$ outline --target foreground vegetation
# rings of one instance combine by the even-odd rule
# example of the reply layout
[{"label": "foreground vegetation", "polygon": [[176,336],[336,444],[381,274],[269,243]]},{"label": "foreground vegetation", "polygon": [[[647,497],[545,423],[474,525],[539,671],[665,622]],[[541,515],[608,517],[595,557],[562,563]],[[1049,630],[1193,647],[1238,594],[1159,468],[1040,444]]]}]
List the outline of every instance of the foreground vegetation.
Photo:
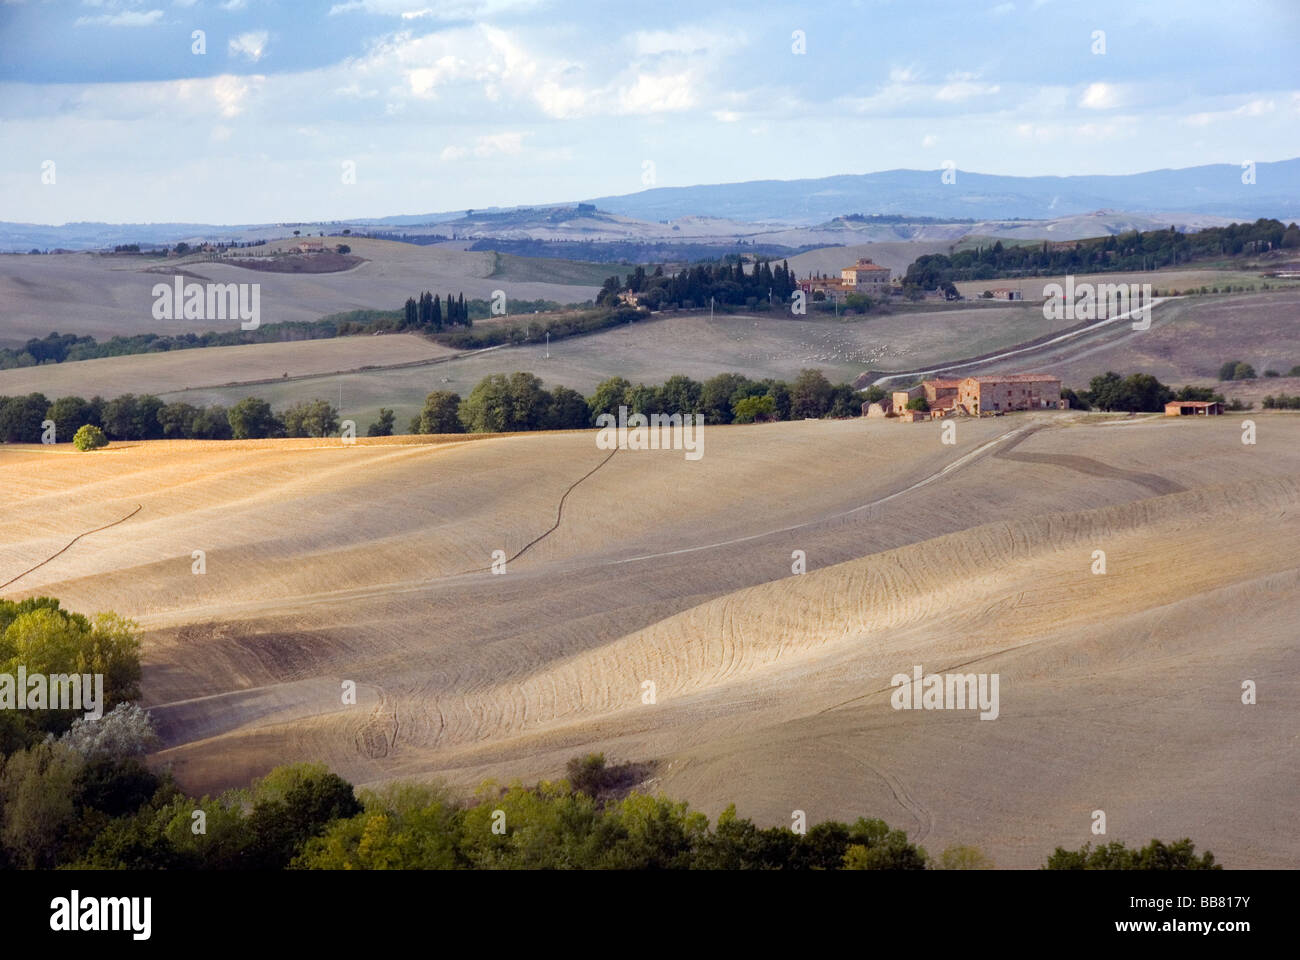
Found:
[{"label": "foreground vegetation", "polygon": [[[245,788],[195,799],[144,761],[158,742],[148,712],[127,701],[138,696],[139,645],[133,624],[108,613],[91,619],[66,611],[51,597],[0,602],[0,671],[103,672],[110,711],[97,721],[80,717],[76,710],[0,710],[0,868],[273,870],[284,869],[525,869],[900,870],[989,868],[993,863],[976,847],[953,845],[936,858],[879,819],[760,828],[728,806],[714,823],[687,804],[636,790],[653,768],[649,765],[608,766],[600,753],[572,759],[562,779],[532,785],[484,783],[472,798],[458,798],[442,786],[402,782],[358,794],[350,783],[316,763],[278,767]],[[1220,869],[1209,852],[1197,857],[1190,840],[1130,850],[1120,843],[1052,853],[1047,869]]]}]

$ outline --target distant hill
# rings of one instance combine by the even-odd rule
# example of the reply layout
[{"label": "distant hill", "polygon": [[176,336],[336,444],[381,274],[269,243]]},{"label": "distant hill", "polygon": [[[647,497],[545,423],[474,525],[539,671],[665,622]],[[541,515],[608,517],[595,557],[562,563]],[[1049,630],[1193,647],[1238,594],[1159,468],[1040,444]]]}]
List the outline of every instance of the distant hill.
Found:
[{"label": "distant hill", "polygon": [[919,217],[991,219],[1053,219],[1104,209],[1144,212],[1195,213],[1249,220],[1265,217],[1293,219],[1300,215],[1300,158],[1255,165],[1255,184],[1243,184],[1240,166],[1221,164],[1112,176],[1022,177],[956,172],[955,183],[943,184],[940,171],[897,170],[791,181],[769,180],[727,184],[655,188],[628,195],[596,197],[587,201],[603,210],[651,221],[695,215],[746,221],[784,221],[809,225],[849,213],[906,214]]},{"label": "distant hill", "polygon": [[[223,225],[183,223],[149,224],[70,223],[58,226],[0,222],[0,252],[26,252],[31,249],[103,250],[118,244],[166,245],[204,240],[244,243],[277,240],[298,231],[307,236],[373,232],[387,238],[491,248],[491,240],[512,241],[512,251],[563,258],[625,259],[646,243],[761,247],[772,253],[876,241],[957,241],[968,233],[1017,239],[1074,239],[1176,225],[1181,231],[1267,217],[1291,221],[1300,219],[1300,162],[1299,158],[1255,166],[1255,184],[1241,184],[1242,168],[1224,164],[1116,176],[1032,177],[998,176],[957,171],[955,184],[943,184],[940,171],[901,170],[790,181],[772,180],[665,188],[575,202],[451,211],[324,222]],[[591,252],[587,244],[630,244],[613,257]],[[530,242],[582,245],[580,250],[534,248]]]}]

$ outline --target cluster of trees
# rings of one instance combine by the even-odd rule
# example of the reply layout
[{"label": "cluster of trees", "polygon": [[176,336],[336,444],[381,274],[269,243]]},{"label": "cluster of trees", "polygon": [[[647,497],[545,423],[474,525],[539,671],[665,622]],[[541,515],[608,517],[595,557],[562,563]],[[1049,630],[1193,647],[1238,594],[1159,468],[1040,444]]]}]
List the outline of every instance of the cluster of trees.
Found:
[{"label": "cluster of trees", "polygon": [[[27,674],[103,674],[105,712],[139,696],[140,646],[132,623],[109,613],[91,618],[62,609],[57,598],[37,597],[15,602],[0,599],[0,673],[16,678],[19,666],[25,666]],[[0,709],[0,748],[5,754],[67,731],[83,712],[75,710]]]},{"label": "cluster of trees", "polygon": [[53,421],[55,442],[72,442],[83,425],[100,429],[106,440],[193,439],[252,439],[270,437],[323,437],[339,431],[338,411],[324,400],[303,401],[277,415],[266,401],[249,397],[228,408],[218,405],[199,407],[183,402],[165,403],[157,396],[125,394],[108,401],[96,396],[89,400],[76,396],[62,397],[50,402],[43,394],[35,393],[24,396],[0,397],[0,443],[40,443],[44,438],[44,421]]},{"label": "cluster of trees", "polygon": [[[1251,364],[1241,361],[1229,361],[1222,363],[1219,372],[1219,381],[1248,380],[1257,378],[1256,372]],[[1300,364],[1290,368],[1284,376],[1291,377],[1300,377]],[[1263,373],[1263,377],[1272,378],[1281,376],[1278,370],[1267,369]]]},{"label": "cluster of trees", "polygon": [[1266,395],[1263,399],[1262,404],[1265,409],[1277,409],[1300,410],[1300,395],[1291,396],[1284,393],[1277,395]]},{"label": "cluster of trees", "polygon": [[754,380],[737,373],[722,373],[702,382],[677,374],[658,386],[635,384],[617,375],[599,383],[590,398],[562,385],[548,391],[540,379],[527,372],[486,376],[465,399],[450,391],[430,392],[421,413],[410,421],[410,433],[504,432],[543,429],[580,429],[594,426],[598,416],[607,413],[616,416],[621,405],[631,414],[704,414],[706,424],[747,423],[791,419],[860,416],[863,397],[848,384],[831,384],[819,370],[806,369],[791,383],[772,379]]},{"label": "cluster of trees", "polygon": [[1246,380],[1255,379],[1257,375],[1253,366],[1242,361],[1227,361],[1220,366],[1219,381]]},{"label": "cluster of trees", "polygon": [[1215,857],[1209,850],[1198,857],[1195,853],[1195,846],[1190,839],[1185,838],[1168,845],[1154,838],[1145,848],[1129,849],[1121,842],[1113,842],[1093,848],[1090,843],[1073,852],[1057,847],[1046,863],[1045,870],[1223,870],[1222,866],[1215,862]]},{"label": "cluster of trees", "polygon": [[414,298],[407,298],[404,308],[404,320],[407,328],[440,331],[446,326],[451,327],[462,325],[468,327],[473,324],[466,307],[463,292],[456,298],[447,296],[445,316],[440,297],[426,291],[420,295],[418,301]]},{"label": "cluster of trees", "polygon": [[1276,219],[1260,219],[1255,222],[1203,229],[1194,233],[1181,233],[1176,229],[1130,232],[1066,244],[1044,241],[1041,245],[1005,246],[1000,242],[951,254],[923,255],[909,266],[903,284],[933,291],[945,283],[1010,277],[1146,270],[1216,257],[1263,253],[1274,249],[1300,247],[1300,228],[1294,223],[1287,226]]},{"label": "cluster of trees", "polygon": [[731,255],[716,263],[698,264],[671,275],[666,275],[662,264],[649,273],[640,265],[622,280],[616,275],[606,279],[596,300],[597,305],[616,304],[621,293],[639,294],[638,302],[653,310],[668,307],[690,308],[707,306],[711,299],[717,304],[750,305],[771,299],[784,302],[799,285],[785,260],[774,268],[769,260],[758,262],[747,274],[739,255]]},{"label": "cluster of trees", "polygon": [[[1215,401],[1225,404],[1225,398],[1210,387],[1186,386],[1176,391],[1162,383],[1150,374],[1136,373],[1126,376],[1111,371],[1091,379],[1088,390],[1079,393],[1063,388],[1062,395],[1069,399],[1071,407],[1085,410],[1096,409],[1107,411],[1142,412],[1161,412],[1166,403],[1174,400],[1189,401]],[[1247,409],[1237,404],[1232,404],[1227,409]]]}]

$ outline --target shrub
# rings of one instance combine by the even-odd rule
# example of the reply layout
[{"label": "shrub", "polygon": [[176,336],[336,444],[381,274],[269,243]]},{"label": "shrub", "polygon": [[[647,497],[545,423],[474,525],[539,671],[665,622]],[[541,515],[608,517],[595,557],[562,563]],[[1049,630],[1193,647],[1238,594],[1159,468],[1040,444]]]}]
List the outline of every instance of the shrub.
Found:
[{"label": "shrub", "polygon": [[1128,849],[1123,842],[1114,842],[1093,848],[1089,842],[1075,852],[1058,847],[1049,858],[1043,869],[1052,870],[1221,870],[1222,866],[1215,863],[1215,856],[1207,851],[1198,858],[1195,854],[1195,846],[1189,839],[1185,838],[1168,846],[1155,838],[1145,847],[1138,849]]},{"label": "shrub", "polygon": [[101,448],[107,446],[109,442],[101,429],[93,424],[85,424],[78,429],[73,439],[74,446],[79,450],[84,452]]}]

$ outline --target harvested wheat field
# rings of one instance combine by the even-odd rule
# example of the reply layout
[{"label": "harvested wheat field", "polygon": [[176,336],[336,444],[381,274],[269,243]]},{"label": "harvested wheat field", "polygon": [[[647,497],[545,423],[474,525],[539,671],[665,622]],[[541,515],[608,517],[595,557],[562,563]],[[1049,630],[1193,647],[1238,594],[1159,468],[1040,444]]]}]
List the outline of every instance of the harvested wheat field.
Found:
[{"label": "harvested wheat field", "polygon": [[[288,760],[319,759],[358,784],[434,776],[468,788],[483,779],[556,777],[569,757],[593,750],[655,765],[649,785],[716,815],[730,801],[762,823],[787,824],[794,809],[814,820],[878,815],[935,851],[954,841],[981,845],[999,866],[1037,866],[1054,846],[1089,841],[1092,810],[1106,810],[1110,840],[1190,835],[1232,867],[1295,866],[1300,844],[1291,826],[1300,810],[1300,653],[1300,417],[1256,414],[1257,444],[1243,445],[1241,418],[1121,420],[1064,413],[956,421],[956,444],[941,443],[940,423],[813,421],[705,429],[701,460],[677,451],[597,450],[591,432],[381,440],[121,443],[90,454],[50,447],[0,447],[0,578],[6,598],[51,593],[79,611],[110,609],[139,621],[145,636],[144,692],[166,740],[157,756],[191,792],[216,791]],[[969,710],[893,710],[889,679],[918,665],[928,673],[997,673],[1000,698],[996,720]],[[1258,685],[1258,704],[1241,704],[1244,680]],[[356,683],[357,704],[342,703],[343,682]],[[791,573],[800,550],[808,572]]]}]

